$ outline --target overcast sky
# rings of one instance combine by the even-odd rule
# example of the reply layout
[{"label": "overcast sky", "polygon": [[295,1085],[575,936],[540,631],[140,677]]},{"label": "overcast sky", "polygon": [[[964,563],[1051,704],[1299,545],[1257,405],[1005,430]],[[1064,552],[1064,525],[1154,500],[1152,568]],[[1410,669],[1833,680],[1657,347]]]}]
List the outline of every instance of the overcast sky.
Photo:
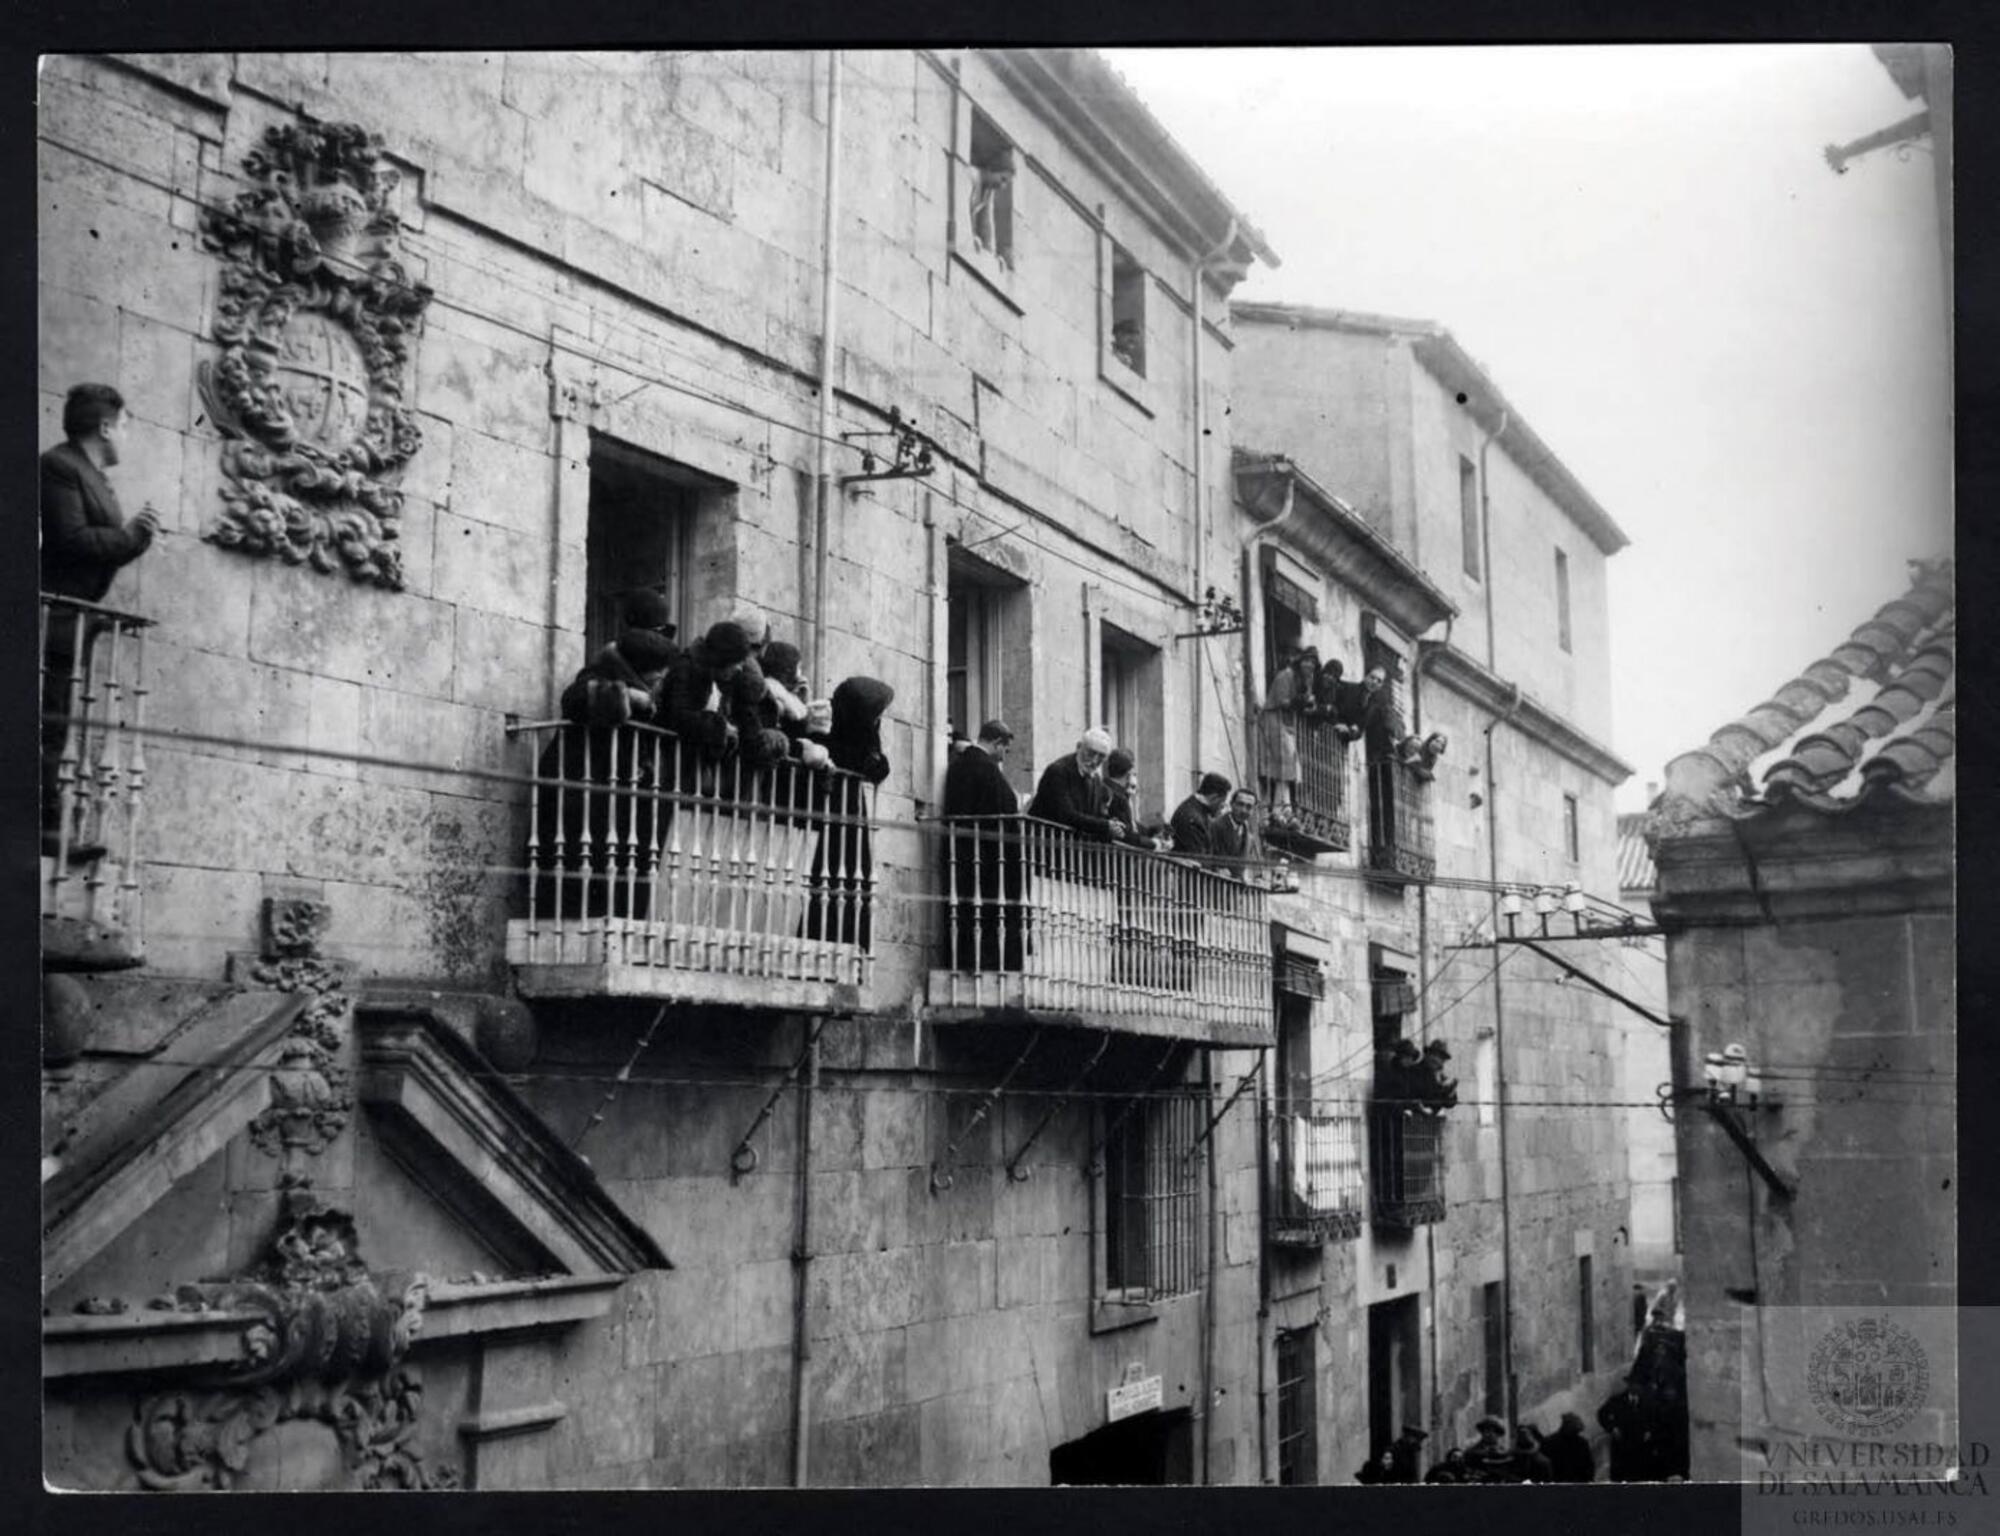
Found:
[{"label": "overcast sky", "polygon": [[1933,173],[1929,151],[1875,153],[1834,176],[1821,153],[1916,111],[1864,46],[1748,46],[1410,49],[1106,50],[1106,56],[1277,251],[1281,269],[1255,268],[1236,298],[1303,302],[1438,320],[1449,327],[1634,541],[1610,562],[1615,747],[1636,769],[1618,804],[1635,809],[1667,760],[1772,692],[1906,585],[1905,560],[1950,549],[1950,430]]}]

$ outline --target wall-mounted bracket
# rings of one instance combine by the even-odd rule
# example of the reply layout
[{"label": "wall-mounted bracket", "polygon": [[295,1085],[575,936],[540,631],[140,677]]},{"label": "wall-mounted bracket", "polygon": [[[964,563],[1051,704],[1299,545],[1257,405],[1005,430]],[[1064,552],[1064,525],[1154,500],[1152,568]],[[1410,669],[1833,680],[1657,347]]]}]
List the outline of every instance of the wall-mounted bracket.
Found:
[{"label": "wall-mounted bracket", "polygon": [[1031,1176],[1024,1163],[1027,1154],[1046,1130],[1069,1097],[1080,1088],[1107,1049],[1112,1038],[1110,1032],[1100,1032],[1096,1047],[1084,1065],[1059,1094],[1028,1137],[1005,1164],[1009,1181],[1024,1182]]},{"label": "wall-mounted bracket", "polygon": [[[933,444],[903,419],[899,408],[891,407],[890,429],[885,431],[861,431],[841,433],[842,442],[861,447],[863,473],[839,477],[841,486],[867,481],[924,477],[933,473],[936,463]],[[865,445],[880,439],[891,439],[888,468],[880,467],[883,460],[876,449]]]},{"label": "wall-mounted bracket", "polygon": [[1776,1197],[1789,1202],[1795,1197],[1796,1189],[1766,1159],[1742,1124],[1734,1108],[1705,1097],[1701,1101],[1701,1107],[1719,1124]]},{"label": "wall-mounted bracket", "polygon": [[1144,1082],[1107,1126],[1103,1135],[1092,1148],[1086,1163],[1091,1178],[1102,1177],[1104,1170],[1102,1156],[1105,1148],[1137,1107],[1143,1094],[1150,1091],[1163,1075],[1179,1050],[1181,1042],[1172,1041]]},{"label": "wall-mounted bracket", "polygon": [[1265,1057],[1260,1054],[1256,1064],[1247,1072],[1243,1074],[1235,1088],[1221,1107],[1208,1121],[1201,1131],[1190,1143],[1183,1153],[1183,1162],[1188,1162],[1209,1138],[1240,1096],[1261,1073],[1264,1065]]},{"label": "wall-mounted bracket", "polygon": [[755,1136],[774,1111],[779,1101],[798,1079],[824,1027],[825,1017],[817,1016],[796,1060],[761,1109],[733,1151],[730,1162],[730,1176],[732,1182],[754,1170],[758,1162],[758,1155],[752,1143]]},{"label": "wall-mounted bracket", "polygon": [[972,1132],[985,1118],[1006,1088],[1035,1050],[1043,1031],[1037,1026],[1020,1052],[1001,1078],[983,1097],[977,1109],[958,1137],[949,1144],[942,1158],[931,1166],[930,1186],[934,1196],[950,1189],[954,1181],[950,1169],[958,1149]]},{"label": "wall-mounted bracket", "polygon": [[1189,638],[1205,639],[1239,633],[1245,628],[1245,616],[1231,595],[1218,593],[1213,585],[1206,589],[1203,600],[1196,606],[1196,629],[1171,636],[1175,642]]}]

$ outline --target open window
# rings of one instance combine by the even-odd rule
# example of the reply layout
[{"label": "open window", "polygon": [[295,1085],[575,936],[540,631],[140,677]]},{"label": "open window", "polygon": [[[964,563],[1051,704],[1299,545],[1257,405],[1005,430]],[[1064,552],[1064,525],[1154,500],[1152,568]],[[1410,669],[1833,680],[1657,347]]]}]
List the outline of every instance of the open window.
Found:
[{"label": "open window", "polygon": [[1110,348],[1117,361],[1142,378],[1146,376],[1146,273],[1128,251],[1114,242],[1111,249],[1110,277],[1111,281],[1110,303],[1111,307]]},{"label": "open window", "polygon": [[1159,649],[1109,622],[1099,624],[1098,673],[1099,718],[1117,745],[1132,753],[1136,763],[1135,781],[1145,794],[1133,810],[1142,817],[1166,817],[1174,808],[1165,802],[1163,666]]},{"label": "open window", "polygon": [[961,95],[958,108],[951,243],[953,253],[1011,307],[1020,309],[1013,282],[1017,259],[1022,158],[1013,142],[1000,130],[992,118]]},{"label": "open window", "polygon": [[1021,761],[1033,762],[1032,703],[1027,588],[1016,578],[997,567],[953,549],[947,575],[946,707],[948,723],[973,737],[983,722],[1002,718],[1015,730]]},{"label": "open window", "polygon": [[688,644],[709,612],[718,617],[734,595],[733,559],[727,546],[733,485],[605,436],[592,435],[590,455],[590,493],[586,539],[585,655],[592,656],[618,636],[627,602],[642,589],[662,594],[681,643]]}]

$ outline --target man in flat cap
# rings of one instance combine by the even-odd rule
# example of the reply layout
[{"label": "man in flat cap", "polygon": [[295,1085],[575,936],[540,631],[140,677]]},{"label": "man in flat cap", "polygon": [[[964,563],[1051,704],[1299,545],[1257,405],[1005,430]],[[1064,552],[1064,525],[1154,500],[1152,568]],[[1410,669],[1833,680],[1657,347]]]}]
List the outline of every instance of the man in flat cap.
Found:
[{"label": "man in flat cap", "polygon": [[944,781],[942,815],[954,824],[950,834],[953,907],[953,945],[957,970],[1021,970],[1023,959],[1023,854],[1018,797],[1001,767],[1015,733],[1002,721],[993,718],[980,727],[977,740],[966,744],[950,761]]}]

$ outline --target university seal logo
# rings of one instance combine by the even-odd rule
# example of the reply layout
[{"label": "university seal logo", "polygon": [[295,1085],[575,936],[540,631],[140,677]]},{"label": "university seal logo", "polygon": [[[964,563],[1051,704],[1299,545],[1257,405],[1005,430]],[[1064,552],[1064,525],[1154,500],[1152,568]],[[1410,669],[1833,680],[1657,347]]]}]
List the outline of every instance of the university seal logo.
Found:
[{"label": "university seal logo", "polygon": [[1925,1401],[1929,1385],[1928,1358],[1912,1333],[1885,1318],[1860,1318],[1832,1327],[1815,1346],[1808,1367],[1808,1388],[1815,1409],[1830,1427],[1856,1434],[1885,1434],[1903,1425]]}]

